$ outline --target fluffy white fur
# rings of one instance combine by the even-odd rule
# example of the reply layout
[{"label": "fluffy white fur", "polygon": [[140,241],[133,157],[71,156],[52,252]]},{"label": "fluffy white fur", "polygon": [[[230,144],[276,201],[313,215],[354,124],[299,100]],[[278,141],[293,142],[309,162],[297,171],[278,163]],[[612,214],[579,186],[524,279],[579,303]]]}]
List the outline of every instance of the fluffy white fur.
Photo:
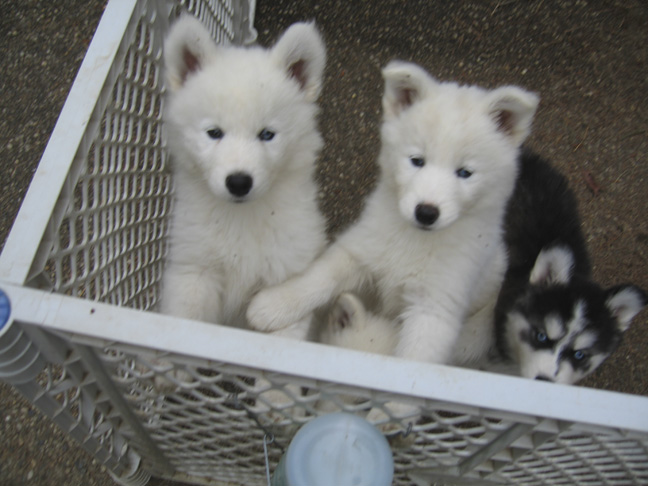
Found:
[{"label": "fluffy white fur", "polygon": [[[327,321],[320,333],[319,341],[323,343],[355,350],[387,355],[392,355],[398,338],[397,327],[392,321],[367,311],[362,301],[355,295],[351,293],[342,293],[329,310]],[[321,413],[329,413],[339,411],[342,404],[350,405],[357,409],[364,399],[350,395],[339,395],[333,399],[322,399],[317,402],[316,407]]]},{"label": "fluffy white fur", "polygon": [[[381,177],[359,220],[345,232],[302,274],[280,285],[261,291],[250,304],[247,315],[254,328],[267,331],[276,330],[298,320],[342,292],[354,290],[367,283],[375,285],[383,306],[379,314],[401,323],[395,355],[409,359],[447,364],[455,356],[464,361],[480,358],[484,352],[482,335],[491,335],[493,308],[506,263],[501,226],[506,203],[514,187],[519,146],[527,135],[538,101],[536,96],[516,87],[505,87],[489,91],[476,87],[462,87],[452,83],[439,83],[418,66],[402,62],[391,62],[383,71],[385,90],[383,101],[382,149],[379,158]],[[455,348],[461,332],[463,343]]]},{"label": "fluffy white fur", "polygon": [[326,344],[352,349],[387,355],[393,354],[398,337],[398,327],[392,321],[366,311],[364,304],[354,295],[350,293],[343,293],[329,312],[327,324],[320,335],[320,341]]},{"label": "fluffy white fur", "polygon": [[[318,208],[316,187],[313,177],[315,160],[322,144],[316,121],[318,110],[316,103],[320,90],[325,62],[325,46],[314,24],[300,23],[292,25],[272,48],[223,46],[214,44],[202,24],[193,17],[184,16],[173,26],[164,46],[168,96],[164,117],[174,170],[175,198],[169,252],[163,285],[161,312],[226,325],[245,326],[245,309],[253,293],[264,286],[276,284],[305,269],[325,246],[325,221]],[[280,330],[283,335],[305,338],[310,320],[308,311]]]}]

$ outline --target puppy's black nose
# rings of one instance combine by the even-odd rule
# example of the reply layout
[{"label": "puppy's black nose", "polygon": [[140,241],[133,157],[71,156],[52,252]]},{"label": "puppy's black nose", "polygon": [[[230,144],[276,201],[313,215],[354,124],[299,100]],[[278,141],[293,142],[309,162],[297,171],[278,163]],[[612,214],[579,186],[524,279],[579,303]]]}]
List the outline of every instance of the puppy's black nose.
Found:
[{"label": "puppy's black nose", "polygon": [[542,381],[552,382],[553,380],[550,378],[544,375],[539,375],[535,377],[535,380]]},{"label": "puppy's black nose", "polygon": [[251,189],[253,184],[253,180],[251,176],[245,173],[235,173],[230,175],[226,179],[226,186],[229,192],[234,196],[238,197],[242,197],[248,194]]},{"label": "puppy's black nose", "polygon": [[440,214],[439,209],[435,206],[427,204],[418,204],[415,209],[415,215],[416,221],[422,225],[427,226],[431,226],[438,218]]}]

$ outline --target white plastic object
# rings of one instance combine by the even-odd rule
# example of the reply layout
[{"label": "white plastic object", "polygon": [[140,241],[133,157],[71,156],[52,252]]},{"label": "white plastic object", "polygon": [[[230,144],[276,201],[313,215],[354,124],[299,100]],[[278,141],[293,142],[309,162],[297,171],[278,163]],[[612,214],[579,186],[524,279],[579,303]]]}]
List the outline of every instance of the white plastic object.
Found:
[{"label": "white plastic object", "polygon": [[392,454],[388,442],[378,430],[362,418],[348,413],[333,413],[318,418],[304,425],[294,437],[273,475],[272,486],[388,486],[392,484],[394,467]]}]

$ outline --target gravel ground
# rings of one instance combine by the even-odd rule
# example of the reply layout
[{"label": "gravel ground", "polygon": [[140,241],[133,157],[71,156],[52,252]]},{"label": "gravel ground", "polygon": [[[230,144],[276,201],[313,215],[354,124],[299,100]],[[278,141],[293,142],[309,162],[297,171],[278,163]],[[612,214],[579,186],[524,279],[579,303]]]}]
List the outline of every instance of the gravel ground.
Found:
[{"label": "gravel ground", "polygon": [[[317,176],[321,184],[322,205],[334,234],[356,217],[376,178],[375,164],[382,84],[379,69],[394,57],[417,62],[441,79],[493,87],[503,84],[515,84],[540,93],[542,100],[528,145],[554,162],[568,178],[577,195],[597,279],[605,285],[629,281],[648,289],[648,161],[648,5],[643,0],[559,1],[516,2],[512,1],[400,2],[305,1],[301,2],[258,0],[256,16],[260,43],[269,44],[290,22],[315,18],[326,37],[329,58],[322,102],[321,126],[326,142]],[[106,2],[97,0],[20,1],[0,0],[0,94],[2,114],[0,136],[0,239],[3,243]],[[46,420],[8,385],[0,385],[0,432],[5,444],[0,450],[0,485],[113,485],[105,471]],[[618,352],[582,385],[648,396],[648,312],[644,311],[635,321]]]}]

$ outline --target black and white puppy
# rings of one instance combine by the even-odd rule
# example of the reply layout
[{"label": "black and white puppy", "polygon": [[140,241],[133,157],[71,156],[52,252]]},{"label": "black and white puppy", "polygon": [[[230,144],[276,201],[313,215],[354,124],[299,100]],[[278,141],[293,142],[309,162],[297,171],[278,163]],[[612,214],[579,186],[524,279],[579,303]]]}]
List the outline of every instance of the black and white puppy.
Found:
[{"label": "black and white puppy", "polygon": [[519,174],[515,190],[508,206],[505,224],[505,239],[509,254],[508,267],[496,307],[495,323],[497,347],[501,355],[519,365],[519,374],[525,377],[569,384],[577,382],[595,370],[618,346],[624,333],[635,316],[648,303],[644,290],[630,284],[619,285],[605,289],[592,281],[587,247],[581,231],[576,199],[564,177],[538,156],[524,151],[519,160]]}]

